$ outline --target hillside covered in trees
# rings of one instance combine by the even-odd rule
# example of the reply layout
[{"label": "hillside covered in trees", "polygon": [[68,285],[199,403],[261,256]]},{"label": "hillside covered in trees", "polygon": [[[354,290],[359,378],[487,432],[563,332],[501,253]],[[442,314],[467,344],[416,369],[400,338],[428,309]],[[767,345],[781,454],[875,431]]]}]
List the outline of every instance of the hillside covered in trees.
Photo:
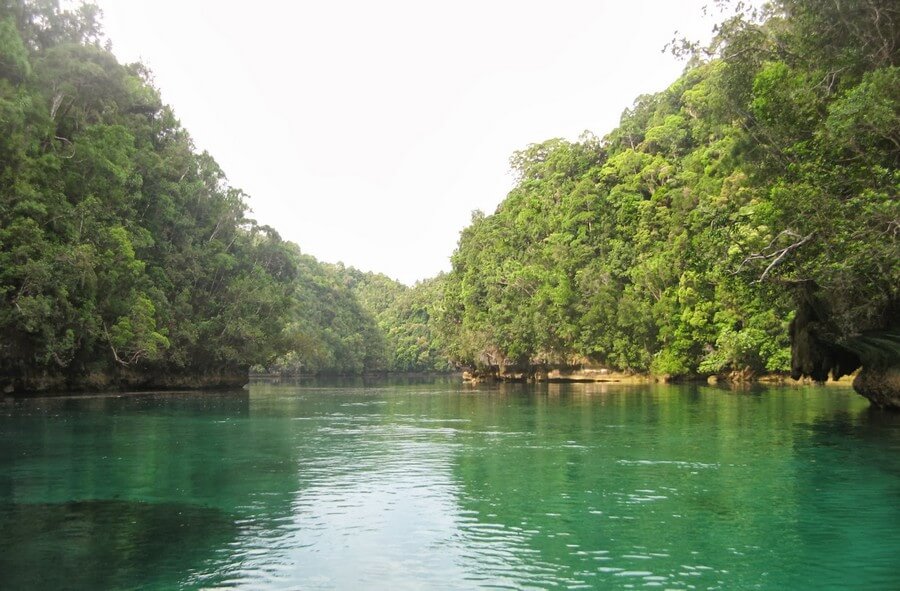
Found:
[{"label": "hillside covered in trees", "polygon": [[292,303],[283,332],[291,336],[290,350],[267,365],[254,368],[257,372],[289,377],[307,375],[352,375],[375,373],[444,372],[454,369],[442,352],[440,337],[432,327],[435,306],[440,302],[438,290],[439,278],[418,283],[413,289],[381,274],[363,272],[353,268],[322,263],[298,251],[295,257],[298,273],[293,286]]},{"label": "hillside covered in trees", "polygon": [[586,132],[577,142],[555,139],[529,146],[511,158],[518,183],[493,214],[476,213],[461,234],[450,272],[408,288],[382,275],[321,263],[249,218],[246,195],[230,184],[209,153],[199,153],[141,64],[120,65],[108,49],[92,5],[64,11],[54,0],[0,1],[0,369],[4,388],[199,385],[239,383],[249,368],[282,375],[446,370],[462,366],[496,369],[586,364],[673,377],[774,372],[815,377],[846,374],[872,358],[884,370],[897,367],[900,235],[900,83],[898,7],[886,0],[834,3],[815,0],[780,0],[759,11],[739,9],[719,26],[708,48],[682,41],[673,48],[689,60],[683,76],[661,93],[639,97],[617,128],[601,139]]},{"label": "hillside covered in trees", "polygon": [[[898,362],[900,190],[900,70],[898,62],[900,10],[894,1],[836,2],[780,0],[761,11],[741,10],[720,25],[710,48],[679,42],[675,51],[691,57],[683,76],[663,92],[640,97],[623,115],[620,126],[602,140],[587,133],[575,142],[556,139],[529,146],[511,158],[519,182],[493,215],[474,212],[471,225],[463,231],[445,287],[444,326],[451,356],[462,363],[496,367],[594,363],[614,368],[674,376],[790,371],[819,378],[852,372],[870,347],[854,346],[854,340],[875,330],[885,365]],[[796,339],[793,368],[788,326],[798,305],[804,309],[803,338]]]},{"label": "hillside covered in trees", "polygon": [[[61,9],[57,1],[0,2],[0,299],[0,374],[6,390],[78,387],[242,384],[251,365],[338,372],[433,369],[421,322],[427,303],[406,294],[408,288],[384,278],[323,265],[280,238],[275,230],[250,220],[245,194],[230,184],[210,154],[198,152],[170,108],[163,104],[147,70],[139,64],[122,66],[105,46],[96,8],[88,4],[72,11]],[[355,288],[377,279],[384,285],[383,299],[366,309],[358,302]]]}]

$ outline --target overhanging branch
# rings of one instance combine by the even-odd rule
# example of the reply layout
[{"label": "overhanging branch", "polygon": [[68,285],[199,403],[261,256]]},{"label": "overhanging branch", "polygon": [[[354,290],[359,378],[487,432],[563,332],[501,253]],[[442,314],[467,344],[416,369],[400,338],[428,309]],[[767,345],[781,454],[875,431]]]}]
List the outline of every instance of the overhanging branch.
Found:
[{"label": "overhanging branch", "polygon": [[[803,237],[791,230],[785,230],[781,232],[762,250],[745,258],[734,272],[736,275],[745,265],[755,261],[766,260],[771,260],[761,275],[754,283],[760,283],[765,280],[771,271],[780,264],[793,252],[811,240],[815,234],[814,231]],[[785,236],[795,239],[795,242],[781,248],[775,246]]]}]

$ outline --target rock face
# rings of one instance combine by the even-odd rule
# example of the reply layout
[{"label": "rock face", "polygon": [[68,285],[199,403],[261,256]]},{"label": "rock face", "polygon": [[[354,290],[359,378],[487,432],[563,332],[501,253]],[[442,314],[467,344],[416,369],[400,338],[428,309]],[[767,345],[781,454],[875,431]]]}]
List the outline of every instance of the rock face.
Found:
[{"label": "rock face", "polygon": [[871,401],[874,406],[900,411],[900,331],[892,326],[878,330],[871,330],[852,336],[842,336],[829,318],[828,308],[819,300],[807,292],[800,303],[790,327],[792,358],[792,378],[809,377],[818,382],[824,382],[830,376],[835,380],[862,368],[854,380],[853,387],[858,393]]},{"label": "rock face", "polygon": [[853,386],[856,391],[871,401],[873,405],[882,408],[888,408],[900,411],[900,366],[895,365],[888,367],[864,367],[854,380]]},{"label": "rock face", "polygon": [[790,326],[792,378],[798,380],[806,376],[818,382],[825,382],[830,374],[836,380],[845,375],[849,375],[861,366],[861,361],[857,354],[835,343],[837,339],[836,330],[828,321],[827,314],[820,305],[810,300],[805,300],[798,308]]}]

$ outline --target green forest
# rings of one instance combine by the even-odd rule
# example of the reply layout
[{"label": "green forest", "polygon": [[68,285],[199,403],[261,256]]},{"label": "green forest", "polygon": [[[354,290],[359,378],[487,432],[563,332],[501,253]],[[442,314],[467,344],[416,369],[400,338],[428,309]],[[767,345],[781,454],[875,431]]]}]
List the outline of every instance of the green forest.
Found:
[{"label": "green forest", "polygon": [[320,262],[249,217],[248,196],[231,184],[210,154],[198,151],[142,64],[118,64],[102,32],[99,11],[90,4],[64,10],[56,0],[0,0],[0,383],[6,390],[163,384],[158,379],[213,386],[249,370],[284,375],[443,371],[467,367],[487,368],[588,365],[672,377],[790,373],[815,377],[846,374],[874,355],[883,366],[896,366],[900,308],[900,62],[900,10],[892,0],[845,2],[778,0],[759,10],[733,5],[708,46],[677,39],[668,48],[687,63],[683,75],[663,92],[639,97],[622,115],[620,126],[602,138],[586,133],[576,141],[553,139],[527,146],[510,158],[517,184],[492,215],[476,211],[460,238],[449,272],[410,287],[375,273]]},{"label": "green forest", "polygon": [[776,1],[765,13],[743,11],[721,24],[709,48],[679,41],[672,48],[691,59],[683,76],[662,93],[640,97],[623,115],[619,127],[602,139],[586,134],[575,143],[557,139],[529,146],[511,158],[519,182],[492,216],[476,212],[461,238],[444,291],[451,356],[469,363],[577,363],[593,359],[617,368],[673,376],[722,373],[731,371],[782,372],[790,371],[789,324],[799,300],[811,298],[829,311],[825,337],[836,341],[896,324],[900,276],[898,240],[900,229],[900,70],[898,64],[900,13],[893,2]]},{"label": "green forest", "polygon": [[120,65],[104,43],[97,8],[86,4],[73,11],[61,9],[57,1],[5,1],[0,4],[0,293],[0,372],[7,387],[104,386],[106,380],[154,384],[153,376],[170,375],[170,383],[215,384],[228,375],[245,376],[250,365],[296,373],[447,369],[447,361],[432,349],[428,323],[430,303],[421,299],[434,292],[425,282],[417,292],[384,277],[320,263],[248,217],[247,195],[230,184],[210,153],[199,153],[171,109],[162,104],[149,72],[139,64]]}]

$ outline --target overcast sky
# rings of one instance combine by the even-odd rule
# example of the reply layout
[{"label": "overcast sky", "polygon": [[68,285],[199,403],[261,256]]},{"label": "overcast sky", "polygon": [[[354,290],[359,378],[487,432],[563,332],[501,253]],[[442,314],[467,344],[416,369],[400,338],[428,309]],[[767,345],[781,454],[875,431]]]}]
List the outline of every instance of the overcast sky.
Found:
[{"label": "overcast sky", "polygon": [[714,20],[703,16],[702,7],[711,0],[452,0],[332,0],[328,1],[94,0],[103,8],[105,29],[121,62],[144,61],[153,71],[164,100],[173,107],[200,150],[208,150],[225,170],[231,184],[249,193],[253,216],[319,259],[383,273],[409,284],[447,269],[460,232],[476,208],[492,213],[511,187],[508,160],[513,151],[553,137],[576,139],[585,129],[602,136],[615,127],[623,110],[640,94],[660,91],[679,76],[685,65],[661,50],[677,30],[691,38],[708,39]]}]

